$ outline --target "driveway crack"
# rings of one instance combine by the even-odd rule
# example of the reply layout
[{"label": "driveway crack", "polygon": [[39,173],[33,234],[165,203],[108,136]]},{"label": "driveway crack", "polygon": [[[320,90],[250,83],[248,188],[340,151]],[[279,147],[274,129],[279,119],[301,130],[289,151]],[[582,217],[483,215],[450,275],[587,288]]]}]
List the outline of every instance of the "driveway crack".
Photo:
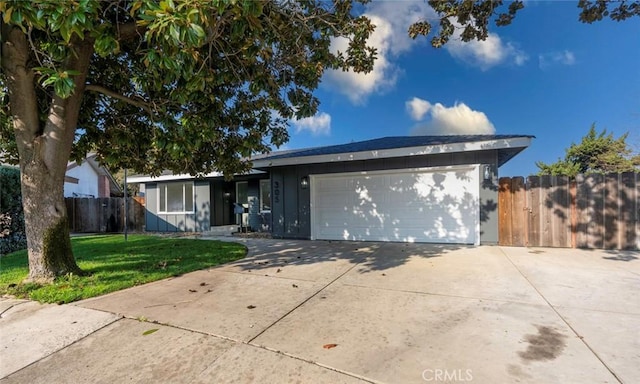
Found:
[{"label": "driveway crack", "polygon": [[[363,256],[358,262],[354,263],[351,267],[323,286],[318,290],[293,308],[287,312],[282,316],[266,327],[256,335],[246,342],[250,344],[256,339],[277,324],[296,310],[315,297],[327,288],[345,275],[351,271],[356,267],[361,264],[365,257]],[[372,253],[367,255],[366,257],[372,257],[379,253],[385,246],[383,243],[381,246]]]},{"label": "driveway crack", "polygon": [[502,253],[518,272],[539,295],[556,314],[567,326],[582,342],[611,374],[620,384],[625,384],[622,380],[613,370],[596,352],[578,332],[572,326],[568,321],[549,301],[542,293],[512,260],[507,253],[502,250],[502,248],[498,247]]},{"label": "driveway crack", "polygon": [[10,311],[12,309],[17,307],[21,305],[30,302],[28,301],[23,301],[19,302],[16,302],[11,304],[11,305],[1,312],[0,313],[0,318],[3,318],[5,314],[6,313]]}]

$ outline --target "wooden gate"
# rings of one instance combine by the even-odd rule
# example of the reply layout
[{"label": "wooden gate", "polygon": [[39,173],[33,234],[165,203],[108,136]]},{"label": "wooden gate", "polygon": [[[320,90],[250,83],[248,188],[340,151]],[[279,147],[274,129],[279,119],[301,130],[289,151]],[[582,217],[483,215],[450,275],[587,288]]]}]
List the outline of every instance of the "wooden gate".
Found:
[{"label": "wooden gate", "polygon": [[573,180],[565,176],[539,176],[500,178],[498,203],[499,219],[499,244],[509,246],[531,246],[618,249],[640,249],[640,173],[623,173],[607,175],[594,174],[586,175],[579,175]]}]

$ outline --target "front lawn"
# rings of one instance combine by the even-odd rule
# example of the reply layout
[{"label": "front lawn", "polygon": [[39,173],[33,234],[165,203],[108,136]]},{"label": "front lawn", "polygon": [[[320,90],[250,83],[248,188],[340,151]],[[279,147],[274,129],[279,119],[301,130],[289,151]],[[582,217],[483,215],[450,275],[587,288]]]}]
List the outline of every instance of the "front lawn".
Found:
[{"label": "front lawn", "polygon": [[193,239],[171,238],[142,235],[130,235],[126,243],[122,235],[101,235],[99,236],[75,237],[71,239],[75,257],[79,267],[88,274],[84,276],[70,275],[58,278],[54,283],[45,285],[25,284],[21,283],[28,276],[28,261],[26,249],[0,257],[0,296],[5,294],[50,303],[66,303],[97,296],[130,287],[218,265],[239,259],[246,255],[246,247],[235,243]]}]

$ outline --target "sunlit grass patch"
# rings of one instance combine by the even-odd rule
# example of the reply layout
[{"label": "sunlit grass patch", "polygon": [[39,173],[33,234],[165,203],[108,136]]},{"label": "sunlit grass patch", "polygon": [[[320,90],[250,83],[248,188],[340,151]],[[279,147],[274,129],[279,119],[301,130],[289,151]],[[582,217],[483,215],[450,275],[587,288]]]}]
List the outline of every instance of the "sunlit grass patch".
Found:
[{"label": "sunlit grass patch", "polygon": [[103,235],[72,238],[72,246],[77,263],[86,274],[85,276],[69,275],[57,278],[52,284],[41,285],[21,282],[28,276],[28,259],[26,249],[0,257],[0,294],[36,300],[49,303],[66,303],[97,296],[138,285],[222,264],[242,258],[246,253],[246,247],[234,243],[204,240],[162,237],[143,235],[130,235],[126,243],[122,235]]}]

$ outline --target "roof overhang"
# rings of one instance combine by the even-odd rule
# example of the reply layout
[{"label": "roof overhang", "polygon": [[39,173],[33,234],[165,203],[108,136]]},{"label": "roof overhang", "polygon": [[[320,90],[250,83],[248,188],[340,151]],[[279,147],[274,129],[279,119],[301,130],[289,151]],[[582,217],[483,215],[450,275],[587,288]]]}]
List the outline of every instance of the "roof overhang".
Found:
[{"label": "roof overhang", "polygon": [[409,147],[329,154],[304,156],[296,156],[276,158],[267,157],[263,159],[257,159],[253,161],[253,168],[267,168],[281,166],[320,163],[342,162],[417,156],[477,151],[498,150],[499,156],[499,166],[500,166],[531,144],[532,137],[516,137],[514,138],[505,138],[490,140],[443,144]]},{"label": "roof overhang", "polygon": [[[127,179],[127,183],[135,184],[138,183],[157,182],[168,181],[189,180],[198,179],[221,178],[225,175],[219,172],[213,172],[200,176],[196,177],[189,174],[167,174],[156,176],[141,175],[128,177]],[[256,170],[252,170],[248,172],[237,176],[256,175],[265,173],[264,171]]]}]

